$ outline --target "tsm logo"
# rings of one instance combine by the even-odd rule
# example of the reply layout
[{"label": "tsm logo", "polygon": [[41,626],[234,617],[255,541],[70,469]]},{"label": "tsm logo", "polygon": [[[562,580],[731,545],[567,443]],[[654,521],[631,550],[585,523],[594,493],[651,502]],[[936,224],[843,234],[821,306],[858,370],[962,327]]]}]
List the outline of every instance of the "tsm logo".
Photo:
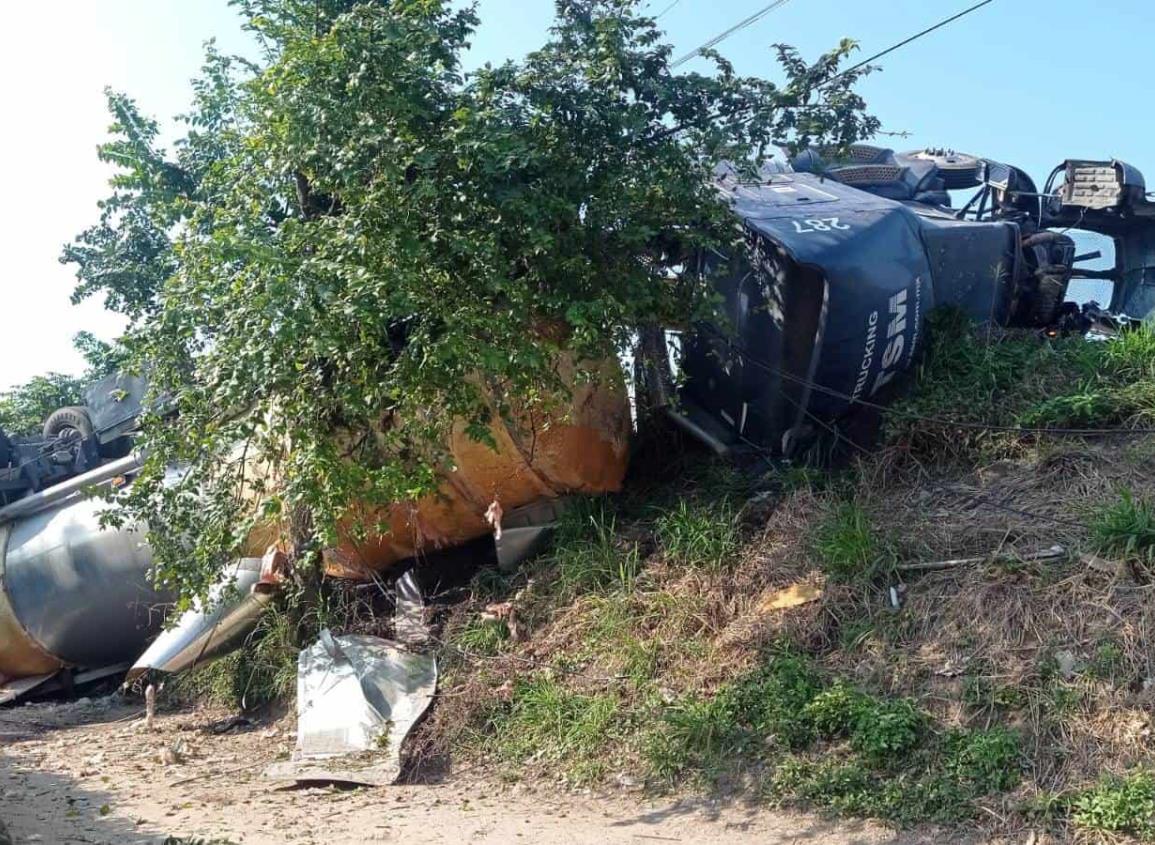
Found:
[{"label": "tsm logo", "polygon": [[887,342],[880,363],[880,369],[870,392],[871,396],[892,380],[898,371],[896,367],[904,352],[908,308],[907,303],[907,290],[905,289],[893,295],[888,303],[889,321],[886,332]]}]

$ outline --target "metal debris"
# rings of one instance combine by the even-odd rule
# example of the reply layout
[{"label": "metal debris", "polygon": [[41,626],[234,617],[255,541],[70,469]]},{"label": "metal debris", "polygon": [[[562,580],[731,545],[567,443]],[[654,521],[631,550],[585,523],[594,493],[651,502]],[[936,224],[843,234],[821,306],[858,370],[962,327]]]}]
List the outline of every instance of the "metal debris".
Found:
[{"label": "metal debris", "polygon": [[432,701],[437,681],[437,664],[432,655],[421,654],[384,639],[361,635],[334,636],[326,629],[314,645],[300,653],[298,668],[298,739],[291,760],[270,765],[264,774],[273,780],[346,782],[378,786],[394,783],[400,774],[402,746],[411,729]]},{"label": "metal debris", "polygon": [[418,648],[428,642],[429,634],[425,619],[425,602],[416,579],[415,570],[411,569],[395,582],[396,594],[394,612],[394,638],[402,645],[413,648]]},{"label": "metal debris", "polygon": [[175,673],[209,661],[232,651],[253,631],[261,614],[272,598],[270,591],[257,589],[261,582],[262,558],[245,558],[239,560],[226,576],[212,591],[206,607],[191,610],[182,615],[175,626],[163,632],[134,664],[126,677],[129,684],[149,670]]},{"label": "metal debris", "polygon": [[509,571],[543,551],[552,539],[559,519],[572,502],[566,498],[542,500],[501,515],[500,530],[494,534],[499,568]]}]

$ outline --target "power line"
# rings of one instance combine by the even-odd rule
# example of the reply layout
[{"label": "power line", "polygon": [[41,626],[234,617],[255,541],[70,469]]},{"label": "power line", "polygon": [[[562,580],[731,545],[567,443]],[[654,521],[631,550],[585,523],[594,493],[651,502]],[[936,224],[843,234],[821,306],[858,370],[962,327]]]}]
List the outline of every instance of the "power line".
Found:
[{"label": "power line", "polygon": [[671,11],[681,3],[681,0],[672,0],[662,11],[653,16],[653,20],[657,20],[661,18]]},{"label": "power line", "polygon": [[695,49],[677,59],[668,66],[672,70],[693,59],[705,51],[710,49],[739,31],[750,26],[759,21],[790,0],[775,0],[769,4],[725,31],[714,37]]},{"label": "power line", "polygon": [[879,52],[843,71],[824,83],[824,87],[886,55],[977,10],[982,7],[994,2],[994,0],[982,0],[982,1],[941,21]]}]

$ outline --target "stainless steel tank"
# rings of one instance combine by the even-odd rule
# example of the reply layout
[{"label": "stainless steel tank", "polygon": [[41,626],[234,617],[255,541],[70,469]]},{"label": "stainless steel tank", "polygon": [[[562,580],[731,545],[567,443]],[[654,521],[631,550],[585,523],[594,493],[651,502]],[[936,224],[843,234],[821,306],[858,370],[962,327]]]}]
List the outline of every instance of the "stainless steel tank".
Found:
[{"label": "stainless steel tank", "polygon": [[85,495],[85,488],[102,484],[139,466],[134,457],[110,464],[0,510],[0,675],[11,678],[50,672],[66,666],[99,667],[133,661],[161,629],[167,597],[150,584],[151,553],[143,531],[129,525],[121,529],[101,528],[99,513],[108,506]]}]

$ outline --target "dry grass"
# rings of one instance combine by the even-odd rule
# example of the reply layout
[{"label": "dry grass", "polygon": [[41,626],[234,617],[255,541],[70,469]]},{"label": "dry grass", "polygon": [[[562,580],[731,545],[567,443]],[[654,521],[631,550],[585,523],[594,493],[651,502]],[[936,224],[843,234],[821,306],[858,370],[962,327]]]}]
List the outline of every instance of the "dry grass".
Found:
[{"label": "dry grass", "polygon": [[[560,596],[556,591],[557,560],[540,564],[497,588],[491,583],[453,611],[443,635],[447,646],[444,694],[420,740],[416,776],[451,757],[510,771],[497,734],[525,679],[546,678],[557,691],[613,709],[613,728],[591,746],[613,763],[585,767],[576,775],[549,755],[517,759],[518,777],[534,771],[585,784],[646,776],[643,749],[646,731],[668,703],[686,695],[708,696],[758,666],[769,644],[791,642],[826,672],[883,695],[913,697],[942,730],[1007,726],[1020,732],[1029,764],[1018,790],[986,799],[980,821],[989,831],[1008,834],[1049,823],[1063,830],[1063,820],[1039,818],[1040,807],[1065,807],[1066,797],[1088,788],[1104,773],[1120,774],[1155,764],[1150,715],[1155,696],[1155,588],[1134,568],[1101,559],[1089,567],[1081,555],[1094,551],[1088,526],[1098,509],[1128,489],[1138,498],[1155,496],[1155,451],[1150,438],[1131,436],[1092,442],[1071,440],[1025,445],[1017,456],[958,474],[919,466],[902,454],[884,453],[863,462],[835,493],[803,486],[759,499],[741,514],[740,544],[725,566],[687,566],[664,553],[648,518],[621,519],[615,543],[642,553],[632,581]],[[985,562],[923,574],[881,570],[872,581],[827,578],[815,544],[816,526],[849,500],[866,514],[888,552],[905,563],[982,556]],[[467,653],[453,643],[485,605],[498,598],[512,598],[529,636],[522,643],[504,639],[491,655]],[[787,610],[761,611],[763,599],[797,582],[823,584],[821,600]],[[1031,552],[1059,544],[1070,553],[1060,560],[1023,561]],[[902,609],[889,606],[889,586],[902,590]]]}]

